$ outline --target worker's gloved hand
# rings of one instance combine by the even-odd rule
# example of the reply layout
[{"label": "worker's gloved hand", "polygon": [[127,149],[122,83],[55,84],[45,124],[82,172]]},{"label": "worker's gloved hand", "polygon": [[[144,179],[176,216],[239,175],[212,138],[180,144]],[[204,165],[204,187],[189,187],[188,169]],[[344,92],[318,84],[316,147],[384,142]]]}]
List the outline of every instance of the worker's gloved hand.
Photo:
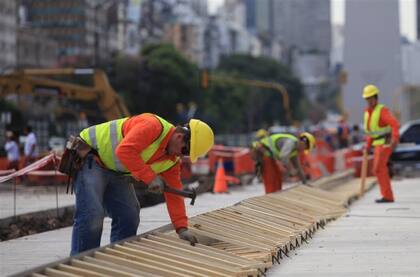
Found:
[{"label": "worker's gloved hand", "polygon": [[190,243],[193,247],[198,241],[196,237],[186,228],[182,228],[178,230],[178,234],[179,238],[190,242]]},{"label": "worker's gloved hand", "polygon": [[157,176],[151,181],[151,182],[148,186],[148,191],[152,193],[162,193],[164,189],[165,184],[161,177]]}]

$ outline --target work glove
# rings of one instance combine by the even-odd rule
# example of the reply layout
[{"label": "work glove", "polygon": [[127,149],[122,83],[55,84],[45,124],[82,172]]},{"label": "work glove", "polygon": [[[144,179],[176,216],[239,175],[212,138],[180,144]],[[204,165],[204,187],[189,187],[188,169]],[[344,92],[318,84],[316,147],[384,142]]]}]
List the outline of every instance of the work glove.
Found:
[{"label": "work glove", "polygon": [[160,176],[156,176],[151,182],[148,186],[148,191],[152,193],[162,193],[164,189],[165,185],[165,183]]},{"label": "work glove", "polygon": [[179,228],[178,234],[179,238],[184,240],[189,241],[192,246],[195,246],[196,243],[198,243],[198,241],[196,237],[186,228],[181,228],[180,230]]}]

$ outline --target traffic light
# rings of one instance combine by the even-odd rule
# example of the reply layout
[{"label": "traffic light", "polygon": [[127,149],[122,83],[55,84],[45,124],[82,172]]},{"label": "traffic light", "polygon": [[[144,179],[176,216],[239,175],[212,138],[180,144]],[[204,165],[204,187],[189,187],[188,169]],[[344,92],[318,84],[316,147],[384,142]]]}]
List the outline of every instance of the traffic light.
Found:
[{"label": "traffic light", "polygon": [[203,70],[201,73],[201,84],[202,88],[207,89],[209,85],[209,79],[208,72],[207,70]]}]

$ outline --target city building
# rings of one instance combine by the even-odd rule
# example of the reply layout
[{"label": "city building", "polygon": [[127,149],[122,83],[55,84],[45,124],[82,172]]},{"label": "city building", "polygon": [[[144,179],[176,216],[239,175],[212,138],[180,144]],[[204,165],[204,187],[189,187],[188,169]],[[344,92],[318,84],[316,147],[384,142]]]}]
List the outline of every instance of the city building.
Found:
[{"label": "city building", "polygon": [[59,64],[64,65],[73,65],[84,66],[97,65],[103,60],[108,58],[112,52],[118,49],[121,40],[118,35],[120,30],[119,26],[114,27],[115,24],[119,22],[120,5],[113,1],[101,1],[97,0],[93,1],[85,0],[72,1],[62,0],[19,0],[20,7],[25,11],[21,13],[26,17],[20,20],[25,27],[31,28],[42,32],[49,37],[57,41],[58,45]]},{"label": "city building", "polygon": [[399,4],[398,0],[379,1],[369,1],[347,0],[345,8],[346,21],[344,31],[345,38],[343,63],[344,69],[347,73],[347,82],[343,87],[343,97],[344,107],[349,113],[349,121],[353,123],[361,123],[363,120],[363,115],[366,104],[361,96],[363,87],[367,84],[371,83],[377,85],[381,91],[380,98],[380,102],[392,108],[394,93],[399,90],[402,84],[401,59],[401,48],[399,24]]},{"label": "city building", "polygon": [[16,13],[16,4],[14,0],[2,0],[0,3],[0,61],[0,72],[2,72],[9,69],[13,69],[16,65]]},{"label": "city building", "polygon": [[35,68],[52,67],[57,66],[58,62],[58,43],[54,40],[46,36],[43,32],[24,27],[17,28],[17,54],[17,68]]},{"label": "city building", "polygon": [[394,99],[395,103],[393,103],[395,107],[399,111],[400,118],[402,122],[406,122],[406,121],[420,118],[420,112],[419,108],[420,102],[420,81],[419,77],[420,67],[420,41],[417,41],[413,43],[408,42],[402,45],[402,64],[403,80],[404,84],[400,91],[395,95]]}]

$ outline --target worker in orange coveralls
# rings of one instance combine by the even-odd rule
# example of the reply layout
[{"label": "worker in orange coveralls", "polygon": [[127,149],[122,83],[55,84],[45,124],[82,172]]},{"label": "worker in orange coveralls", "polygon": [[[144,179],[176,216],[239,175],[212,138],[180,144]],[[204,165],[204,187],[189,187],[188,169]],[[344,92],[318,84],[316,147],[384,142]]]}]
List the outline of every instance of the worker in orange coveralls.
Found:
[{"label": "worker in orange coveralls", "polygon": [[301,134],[298,138],[290,134],[277,134],[269,135],[268,132],[264,134],[261,130],[257,132],[257,137],[262,138],[252,144],[252,156],[256,164],[257,176],[262,175],[264,185],[266,194],[275,192],[282,189],[283,173],[284,169],[279,166],[278,161],[281,161],[282,165],[287,168],[287,172],[289,173],[293,170],[291,164],[297,172],[303,184],[307,184],[307,180],[300,163],[299,156],[300,153],[311,150],[315,144],[315,139],[312,134],[305,132]]},{"label": "worker in orange coveralls", "polygon": [[[199,156],[205,155],[214,143],[214,135],[212,130],[206,123],[192,118],[185,126],[174,126],[159,116],[148,113],[131,117],[115,120],[92,126],[81,131],[80,136],[92,149],[83,163],[81,169],[77,173],[74,184],[76,200],[71,250],[71,256],[93,248],[99,247],[101,238],[104,215],[109,215],[112,219],[111,242],[113,242],[136,235],[139,222],[139,213],[140,207],[129,175],[147,184],[150,192],[163,192],[165,184],[176,189],[182,189],[182,184],[180,178],[180,156],[189,155],[191,162],[195,162]],[[169,215],[175,230],[180,238],[189,241],[193,246],[197,241],[196,237],[188,230],[188,222],[183,197],[164,192]]]},{"label": "worker in orange coveralls", "polygon": [[394,202],[394,198],[391,186],[387,164],[393,150],[398,143],[399,139],[399,123],[389,110],[388,108],[381,104],[378,104],[378,98],[379,90],[376,86],[369,84],[364,87],[363,92],[363,97],[367,103],[367,107],[364,114],[364,129],[367,136],[365,150],[368,152],[373,144],[374,148],[374,161],[373,170],[379,184],[382,198],[376,200],[376,203],[387,203]]}]

